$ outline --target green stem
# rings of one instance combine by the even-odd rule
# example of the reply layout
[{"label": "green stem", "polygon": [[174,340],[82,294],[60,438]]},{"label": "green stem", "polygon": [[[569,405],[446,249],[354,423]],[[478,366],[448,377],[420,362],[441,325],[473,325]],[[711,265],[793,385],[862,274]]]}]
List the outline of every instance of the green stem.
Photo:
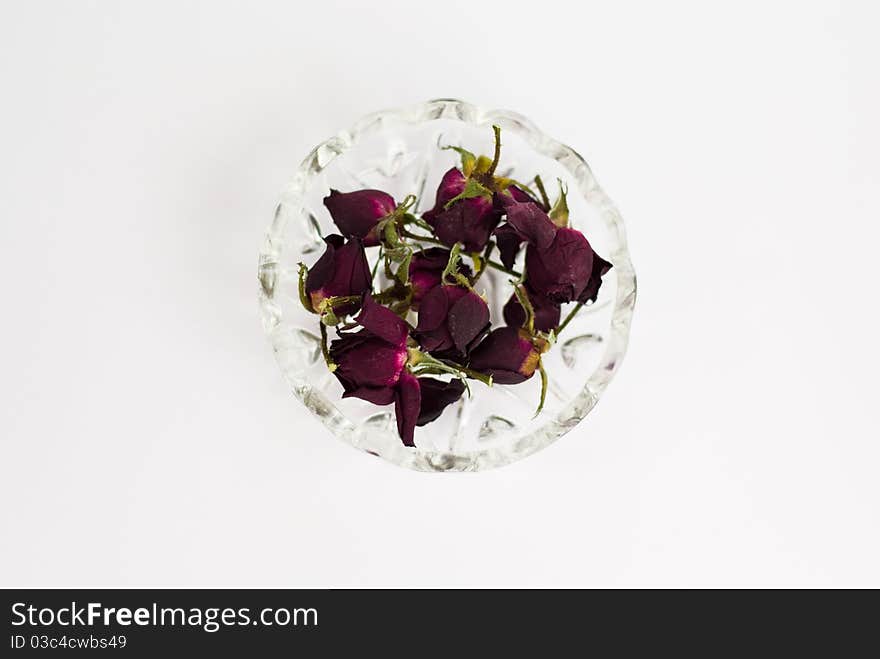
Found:
[{"label": "green stem", "polygon": [[537,409],[533,418],[537,417],[541,412],[544,406],[548,387],[548,377],[543,365],[542,361],[539,357],[538,366],[541,379],[541,390],[539,404]]},{"label": "green stem", "polygon": [[376,280],[375,278],[380,262],[382,262],[384,255],[384,247],[380,246],[378,253],[377,259],[373,266],[371,273],[371,282]]},{"label": "green stem", "polygon": [[567,315],[560,325],[557,328],[555,332],[556,336],[558,336],[574,317],[581,309],[585,303],[579,302]]},{"label": "green stem", "polygon": [[409,209],[415,204],[417,200],[416,196],[412,194],[408,194],[404,199],[397,207],[394,212],[396,216],[403,218]]},{"label": "green stem", "polygon": [[493,380],[491,375],[487,375],[473,370],[465,367],[458,367],[460,371],[469,377],[476,380],[480,381],[488,386],[492,386]]},{"label": "green stem", "polygon": [[492,376],[478,372],[453,362],[441,361],[426,353],[414,348],[408,349],[408,362],[411,368],[431,370],[434,369],[438,371],[453,374],[459,377],[466,376],[484,383],[488,386],[492,386]]},{"label": "green stem", "polygon": [[535,184],[539,191],[542,200],[546,209],[550,209],[551,206],[549,200],[547,193],[540,175],[536,175],[534,179]]},{"label": "green stem", "polygon": [[532,336],[535,334],[535,329],[534,325],[535,319],[535,312],[527,292],[524,286],[519,285],[515,287],[515,294],[520,304],[523,308],[526,314],[526,322],[524,326]]},{"label": "green stem", "polygon": [[[421,236],[404,231],[400,234],[404,237],[448,248],[448,245],[439,240],[432,237]],[[487,259],[486,262],[492,268],[506,273],[517,278],[521,278],[522,274],[515,270],[507,268],[502,264],[493,260]]]},{"label": "green stem", "polygon": [[404,229],[400,233],[401,236],[412,239],[446,247],[448,247],[445,243],[435,238],[428,236],[422,236],[414,234]]},{"label": "green stem", "polygon": [[506,267],[502,264],[492,260],[486,260],[487,264],[491,267],[495,269],[506,273],[510,275],[518,278],[522,278],[522,274],[516,270],[510,269]]},{"label": "green stem", "polygon": [[337,366],[331,359],[328,346],[327,328],[322,321],[319,325],[320,325],[322,353],[326,364],[331,373],[336,370]]},{"label": "green stem", "polygon": [[486,174],[490,177],[493,176],[500,160],[501,146],[501,129],[498,125],[493,125],[494,139],[495,140],[493,160]]},{"label": "green stem", "polygon": [[482,256],[482,262],[480,270],[476,274],[471,284],[471,286],[475,285],[485,272],[489,265],[489,260],[492,252],[496,246],[494,241],[489,241]]}]

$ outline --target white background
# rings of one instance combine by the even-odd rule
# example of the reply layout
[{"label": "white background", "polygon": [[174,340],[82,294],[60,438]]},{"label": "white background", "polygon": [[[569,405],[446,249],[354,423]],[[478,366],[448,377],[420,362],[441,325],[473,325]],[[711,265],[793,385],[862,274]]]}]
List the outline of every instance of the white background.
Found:
[{"label": "white background", "polygon": [[[489,2],[6,2],[0,5],[0,351],[0,585],[579,586],[880,586],[877,261],[880,244],[879,15],[872,3]],[[589,420],[544,452],[501,470],[476,474],[421,474],[395,468],[332,439],[290,395],[261,330],[257,309],[256,257],[282,187],[309,148],[367,112],[443,96],[517,110],[584,154],[626,219],[640,289],[628,356]]]}]

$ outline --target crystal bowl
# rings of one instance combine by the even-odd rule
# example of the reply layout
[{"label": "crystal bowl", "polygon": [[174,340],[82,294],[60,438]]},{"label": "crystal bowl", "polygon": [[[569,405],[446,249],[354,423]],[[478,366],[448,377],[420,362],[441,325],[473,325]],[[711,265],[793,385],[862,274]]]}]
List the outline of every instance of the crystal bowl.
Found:
[{"label": "crystal bowl", "polygon": [[[474,471],[504,465],[534,453],[574,428],[593,408],[619,366],[625,353],[636,294],[635,276],[628,252],[622,218],[579,153],[544,134],[523,116],[505,110],[486,110],[458,100],[441,99],[414,106],[371,114],[316,147],[302,163],[283,192],[259,259],[260,306],[262,321],[282,371],[297,399],[335,435],[353,446],[401,466],[424,471]],[[414,193],[418,199],[414,212],[420,214],[433,206],[436,188],[444,172],[458,163],[456,153],[439,147],[459,144],[476,153],[492,153],[493,124],[501,126],[503,147],[500,174],[527,181],[537,174],[549,185],[558,179],[567,185],[571,225],[584,233],[597,253],[614,265],[605,276],[598,299],[575,316],[543,359],[550,380],[546,403],[540,415],[534,416],[541,388],[538,376],[516,386],[470,384],[471,394],[448,408],[437,421],[416,429],[415,448],[403,446],[397,433],[393,406],[379,407],[358,399],[341,399],[343,389],[322,360],[317,317],[304,311],[298,299],[298,262],[311,266],[324,251],[323,235],[338,232],[322,202],[331,187],[344,192],[365,188],[382,189],[398,199]],[[486,295],[494,327],[503,325],[501,309],[511,292],[508,275],[490,269],[478,284],[478,291]],[[573,305],[564,305],[563,318]]]}]

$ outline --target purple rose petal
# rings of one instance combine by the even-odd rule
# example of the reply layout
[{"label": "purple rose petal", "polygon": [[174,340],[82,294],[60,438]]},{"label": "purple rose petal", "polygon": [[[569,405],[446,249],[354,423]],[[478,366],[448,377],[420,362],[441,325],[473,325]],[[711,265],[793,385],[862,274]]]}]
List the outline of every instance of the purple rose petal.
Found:
[{"label": "purple rose petal", "polygon": [[446,407],[460,399],[465,390],[465,386],[458,378],[445,382],[432,378],[423,377],[419,379],[421,398],[420,410],[416,426],[422,426],[434,421],[440,416]]},{"label": "purple rose petal", "polygon": [[357,237],[363,239],[365,246],[374,246],[379,244],[379,238],[376,234],[375,228],[379,221],[394,211],[397,205],[393,197],[382,191],[369,189],[355,191],[348,193],[344,193],[331,189],[329,196],[325,197],[323,201],[333,220],[342,234],[348,237]]},{"label": "purple rose petal", "polygon": [[533,290],[557,303],[569,302],[577,298],[587,285],[592,269],[593,251],[585,237],[578,231],[568,228],[560,228],[551,244],[545,249],[530,244],[526,251],[526,262],[527,280]]},{"label": "purple rose petal", "polygon": [[544,249],[550,247],[557,233],[557,228],[547,214],[533,202],[519,202],[510,197],[500,195],[506,215],[507,222],[523,239],[539,249]]},{"label": "purple rose petal", "polygon": [[[561,314],[561,309],[559,305],[530,289],[527,282],[526,291],[535,314],[535,329],[539,331],[548,332],[559,325]],[[521,305],[515,293],[513,293],[503,309],[503,314],[506,324],[511,327],[519,328],[524,326],[527,318],[525,310]]]},{"label": "purple rose petal", "polygon": [[401,374],[398,385],[395,390],[395,412],[398,431],[404,445],[414,447],[414,429],[420,414],[421,398],[419,381],[416,377],[404,370]]},{"label": "purple rose petal", "polygon": [[494,329],[471,353],[470,366],[474,370],[492,375],[494,382],[500,384],[517,384],[531,377],[535,372],[540,354],[523,331],[510,327]]},{"label": "purple rose petal", "polygon": [[590,277],[585,287],[578,296],[578,301],[582,303],[591,302],[595,302],[602,283],[602,277],[612,268],[612,264],[605,260],[593,251],[593,256],[592,267]]},{"label": "purple rose petal", "polygon": [[424,350],[451,357],[458,358],[465,356],[475,341],[487,330],[489,323],[489,312],[486,303],[474,293],[458,286],[442,285],[434,288],[426,295],[421,304],[419,314],[419,322],[414,336]]},{"label": "purple rose petal", "polygon": [[486,329],[489,325],[489,310],[485,301],[472,291],[468,291],[450,307],[448,315],[448,325],[451,336],[458,352],[466,354],[471,345]]},{"label": "purple rose petal", "polygon": [[389,309],[377,303],[371,296],[367,295],[364,300],[361,312],[356,319],[359,324],[376,336],[395,346],[405,345],[409,327],[405,321]]}]

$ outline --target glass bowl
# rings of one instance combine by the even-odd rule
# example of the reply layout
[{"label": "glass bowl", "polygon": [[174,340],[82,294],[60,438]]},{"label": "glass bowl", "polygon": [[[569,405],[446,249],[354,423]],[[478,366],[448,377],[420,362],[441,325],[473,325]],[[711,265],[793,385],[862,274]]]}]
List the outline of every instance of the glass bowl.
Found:
[{"label": "glass bowl", "polygon": [[[336,436],[357,448],[401,466],[424,471],[474,471],[508,464],[542,449],[580,423],[596,404],[624,357],[636,295],[635,274],[628,254],[622,217],[596,181],[586,162],[572,149],[545,135],[523,116],[505,110],[486,110],[458,100],[441,99],[410,107],[373,113],[316,147],[303,162],[284,191],[260,255],[258,272],[262,321],[281,369],[291,386],[294,396]],[[462,146],[476,153],[493,153],[493,123],[502,127],[501,174],[528,182],[539,173],[554,198],[556,178],[567,184],[571,225],[585,234],[596,252],[614,265],[604,278],[597,302],[583,308],[560,334],[556,344],[543,358],[549,381],[546,404],[539,416],[534,416],[540,392],[539,376],[515,386],[470,384],[471,395],[448,407],[439,420],[416,429],[414,449],[403,445],[397,433],[393,406],[379,407],[358,399],[342,399],[342,388],[322,359],[317,317],[304,311],[298,299],[298,262],[311,266],[324,251],[322,236],[338,232],[322,202],[331,187],[344,192],[365,188],[381,189],[399,200],[412,193],[419,199],[413,212],[420,214],[434,205],[436,188],[444,172],[459,162],[456,152],[439,148],[448,145]],[[509,275],[489,269],[476,288],[486,295],[494,327],[503,325],[501,309],[510,294]],[[563,319],[571,305],[563,306]]]}]

